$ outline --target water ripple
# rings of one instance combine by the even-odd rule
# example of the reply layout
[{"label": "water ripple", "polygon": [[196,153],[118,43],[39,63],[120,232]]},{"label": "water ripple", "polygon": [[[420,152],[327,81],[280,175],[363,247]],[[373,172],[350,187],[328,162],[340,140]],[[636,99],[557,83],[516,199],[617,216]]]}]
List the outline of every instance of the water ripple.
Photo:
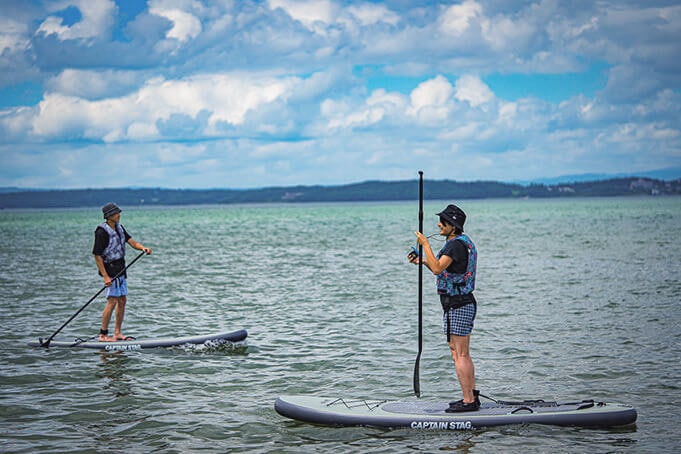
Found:
[{"label": "water ripple", "polygon": [[[497,398],[596,399],[640,404],[638,427],[626,431],[520,426],[461,433],[445,433],[363,428],[325,428],[294,422],[278,416],[271,406],[278,395],[299,393],[413,399],[412,378],[416,348],[416,270],[404,258],[414,239],[416,216],[413,203],[243,206],[125,209],[123,223],[134,236],[155,250],[130,268],[130,292],[125,331],[138,337],[185,335],[246,327],[250,337],[244,343],[136,352],[97,352],[27,348],[25,342],[48,336],[100,289],[90,250],[97,210],[0,211],[1,304],[0,381],[0,452],[130,451],[135,452],[388,452],[458,450],[474,452],[549,451],[660,452],[681,445],[678,410],[681,346],[677,306],[681,296],[680,198],[472,201],[461,204],[470,216],[466,224],[480,251],[477,297],[480,303],[472,343],[479,389]],[[423,347],[420,378],[424,397],[450,399],[459,393],[441,326],[441,314],[434,290],[434,278],[426,273],[424,280]],[[99,297],[58,335],[61,340],[96,336],[104,300]],[[425,231],[433,232],[442,203],[426,202]],[[640,233],[643,220],[649,222],[645,236]]]}]

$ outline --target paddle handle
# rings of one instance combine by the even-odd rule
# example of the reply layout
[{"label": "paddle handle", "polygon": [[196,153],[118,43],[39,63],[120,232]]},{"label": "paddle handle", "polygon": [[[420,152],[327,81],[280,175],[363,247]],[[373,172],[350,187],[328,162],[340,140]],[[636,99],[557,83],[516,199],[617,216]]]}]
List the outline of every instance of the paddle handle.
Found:
[{"label": "paddle handle", "polygon": [[[44,342],[40,338],[39,341],[41,347],[48,347],[53,338],[81,312],[93,301],[107,288],[104,286],[84,305],[72,316],[57,330]],[[123,269],[112,278],[112,281],[121,276],[131,266],[140,258],[146,253],[143,250],[138,256]]]}]

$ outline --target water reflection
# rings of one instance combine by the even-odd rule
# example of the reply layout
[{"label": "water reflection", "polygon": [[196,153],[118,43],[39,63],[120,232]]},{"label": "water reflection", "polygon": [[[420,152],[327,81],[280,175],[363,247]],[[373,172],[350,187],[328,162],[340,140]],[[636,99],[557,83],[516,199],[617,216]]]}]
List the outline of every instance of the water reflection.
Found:
[{"label": "water reflection", "polygon": [[105,390],[110,390],[116,398],[128,396],[133,394],[132,385],[132,380],[129,375],[130,358],[124,352],[118,351],[101,351],[100,356],[101,361],[97,366],[96,377],[107,379],[108,383],[104,387]]}]

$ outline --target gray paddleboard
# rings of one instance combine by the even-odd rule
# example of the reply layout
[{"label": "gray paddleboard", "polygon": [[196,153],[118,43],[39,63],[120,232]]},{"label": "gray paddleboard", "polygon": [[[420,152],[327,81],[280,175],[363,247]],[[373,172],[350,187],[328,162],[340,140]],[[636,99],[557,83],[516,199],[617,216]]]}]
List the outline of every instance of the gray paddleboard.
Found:
[{"label": "gray paddleboard", "polygon": [[[238,342],[247,338],[247,330],[238,330],[231,332],[225,332],[202,335],[183,337],[174,337],[150,339],[139,339],[124,341],[109,342],[89,341],[64,341],[52,340],[49,344],[49,348],[56,347],[79,348],[84,348],[115,351],[118,350],[124,351],[177,346],[189,344],[203,344],[207,342]],[[28,346],[37,347],[42,346],[40,341],[38,342],[30,342]]]},{"label": "gray paddleboard", "polygon": [[275,400],[275,410],[284,417],[315,424],[338,426],[368,426],[398,428],[409,428],[423,430],[468,430],[485,427],[514,424],[542,424],[566,426],[599,427],[613,427],[634,424],[638,415],[634,408],[625,404],[597,402],[593,400],[564,403],[536,401],[500,402],[483,401],[478,411],[462,413],[447,413],[448,401],[427,401],[423,400],[401,401],[331,398],[307,396],[281,396]]}]

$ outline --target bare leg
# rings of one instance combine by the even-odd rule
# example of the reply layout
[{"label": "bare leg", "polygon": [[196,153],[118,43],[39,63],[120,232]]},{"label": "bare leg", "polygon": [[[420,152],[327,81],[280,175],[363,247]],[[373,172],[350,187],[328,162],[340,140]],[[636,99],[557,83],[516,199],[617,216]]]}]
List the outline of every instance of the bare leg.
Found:
[{"label": "bare leg", "polygon": [[475,375],[474,364],[470,355],[469,349],[470,341],[470,336],[461,336],[451,335],[449,345],[452,356],[455,366],[456,372],[463,394],[463,399],[465,403],[471,403],[475,401],[473,391],[475,387]]},{"label": "bare leg", "polygon": [[[108,332],[108,328],[110,321],[112,315],[114,310],[118,304],[118,297],[109,297],[103,311],[102,317],[102,321],[101,330],[104,332]],[[107,335],[100,334],[99,339],[101,341],[111,341],[114,339]]]},{"label": "bare leg", "polygon": [[114,334],[114,340],[122,340],[126,337],[123,336],[121,331],[125,313],[125,308],[127,300],[127,296],[122,296],[118,298],[118,303],[116,307],[116,312]]}]

